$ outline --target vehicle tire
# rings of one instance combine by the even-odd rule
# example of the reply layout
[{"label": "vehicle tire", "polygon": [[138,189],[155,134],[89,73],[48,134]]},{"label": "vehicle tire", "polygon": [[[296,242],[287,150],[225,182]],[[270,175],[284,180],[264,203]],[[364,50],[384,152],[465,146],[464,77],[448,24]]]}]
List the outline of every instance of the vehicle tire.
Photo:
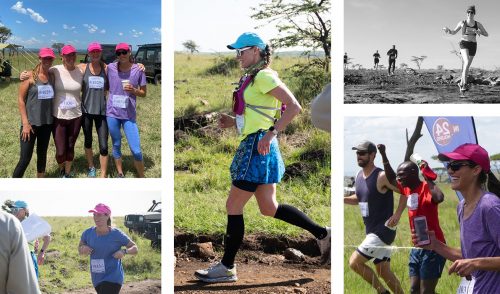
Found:
[{"label": "vehicle tire", "polygon": [[159,73],[155,75],[154,78],[153,83],[156,85],[160,85],[161,83],[161,74]]}]

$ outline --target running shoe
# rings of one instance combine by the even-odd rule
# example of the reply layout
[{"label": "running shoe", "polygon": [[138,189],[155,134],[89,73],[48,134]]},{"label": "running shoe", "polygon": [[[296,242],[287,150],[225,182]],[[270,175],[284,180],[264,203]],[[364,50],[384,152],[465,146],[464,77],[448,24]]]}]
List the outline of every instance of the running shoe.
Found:
[{"label": "running shoe", "polygon": [[317,240],[317,243],[320,250],[322,263],[327,263],[329,259],[330,261],[331,247],[331,227],[326,227],[327,233],[326,237]]},{"label": "running shoe", "polygon": [[96,171],[95,167],[90,167],[88,170],[87,176],[91,178],[95,178],[96,176]]},{"label": "running shoe", "polygon": [[73,176],[70,172],[70,174],[64,174],[62,178],[73,178]]},{"label": "running shoe", "polygon": [[236,265],[231,270],[225,266],[220,262],[219,262],[204,270],[197,270],[195,273],[195,277],[204,282],[208,283],[229,282],[233,282],[237,281]]},{"label": "running shoe", "polygon": [[125,178],[125,177],[123,173],[119,173],[117,176],[117,178]]},{"label": "running shoe", "polygon": [[65,174],[65,170],[64,169],[60,169],[59,176],[60,178],[64,178]]}]

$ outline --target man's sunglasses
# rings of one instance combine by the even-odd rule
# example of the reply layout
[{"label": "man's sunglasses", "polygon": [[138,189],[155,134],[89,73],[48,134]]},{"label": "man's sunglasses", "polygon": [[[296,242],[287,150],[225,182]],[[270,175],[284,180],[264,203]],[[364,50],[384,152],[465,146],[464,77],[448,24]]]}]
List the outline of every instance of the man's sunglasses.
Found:
[{"label": "man's sunglasses", "polygon": [[118,50],[120,51],[116,51],[116,56],[119,56],[128,54],[128,51],[122,50]]},{"label": "man's sunglasses", "polygon": [[359,156],[364,156],[369,153],[366,151],[358,151],[355,153]]},{"label": "man's sunglasses", "polygon": [[236,55],[237,57],[241,57],[242,56],[242,52],[249,49],[254,48],[252,47],[243,47],[245,48],[237,49],[236,50]]},{"label": "man's sunglasses", "polygon": [[463,166],[473,167],[477,165],[475,163],[466,161],[467,162],[459,161],[452,161],[454,162],[449,162],[447,165],[447,169],[451,169],[452,171],[456,171],[460,170]]}]

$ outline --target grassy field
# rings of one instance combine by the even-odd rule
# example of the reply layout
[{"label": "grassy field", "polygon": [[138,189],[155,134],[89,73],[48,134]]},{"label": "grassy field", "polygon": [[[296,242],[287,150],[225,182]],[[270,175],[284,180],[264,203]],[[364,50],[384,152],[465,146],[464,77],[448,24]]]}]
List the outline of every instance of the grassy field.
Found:
[{"label": "grassy field", "polygon": [[[358,206],[344,205],[344,242],[345,246],[344,257],[344,293],[376,293],[371,286],[349,268],[348,261],[352,253],[365,237],[365,230]],[[450,189],[448,184],[440,184],[439,186],[445,194],[445,201],[439,205],[439,215],[440,225],[444,233],[448,245],[458,248],[460,247],[459,226],[456,214],[456,208],[458,201],[455,192]],[[396,249],[391,257],[391,268],[399,279],[405,292],[409,292],[410,287],[408,267],[408,258],[410,249]],[[451,262],[447,261],[441,278],[436,289],[437,293],[455,293],[461,279],[455,275],[450,276],[447,272]],[[401,247],[408,247],[412,245],[408,221],[407,211],[405,210],[399,223],[395,242],[391,245]],[[395,194],[395,208],[399,199],[399,194]]]},{"label": "grassy field", "polygon": [[[161,177],[161,87],[147,83],[147,96],[143,98],[138,97],[137,110],[137,119],[141,140],[141,144],[145,167],[145,177],[156,178]],[[19,158],[19,135],[21,123],[17,101],[18,97],[19,81],[15,78],[9,83],[0,80],[0,107],[4,112],[0,118],[0,177],[11,177]],[[83,131],[81,131],[75,146],[75,155],[73,166],[75,177],[86,177],[87,169],[87,163],[85,158],[83,142],[84,140]],[[124,135],[122,141],[122,147],[124,171],[126,177],[136,177],[132,156]],[[55,156],[55,146],[52,138],[49,146],[47,160],[47,177],[59,177],[59,172]],[[99,174],[99,155],[97,135],[94,130],[93,140],[94,162]],[[25,173],[25,177],[36,177],[36,149],[29,166]],[[17,59],[12,59],[12,65],[16,68],[32,70],[32,66],[21,59],[18,67]],[[116,177],[116,170],[111,156],[107,174],[112,177]],[[112,149],[111,138],[109,138],[108,145],[110,155]],[[61,60],[57,58],[53,64],[60,64]],[[13,76],[18,78],[18,72],[13,70]],[[84,56],[78,56],[76,60],[81,60]]]},{"label": "grassy field", "polygon": [[[231,183],[229,169],[234,153],[239,143],[235,130],[226,130],[211,136],[202,136],[191,132],[186,138],[175,143],[175,227],[188,232],[221,234],[225,232],[227,218],[225,210],[225,203]],[[279,202],[295,205],[306,213],[319,224],[326,225],[330,223],[330,134],[315,129],[310,122],[309,104],[303,104],[304,112],[288,126],[287,131],[279,136],[279,143],[286,166],[303,164],[310,169],[303,169],[302,174],[290,177],[277,186],[277,197]],[[205,74],[206,69],[214,65],[215,55],[199,55],[175,54],[175,117],[212,111],[230,112],[233,83],[238,81],[242,71],[235,69],[229,76]],[[253,198],[245,208],[245,233],[264,233],[297,235],[304,234],[303,230],[274,219],[262,217]],[[273,61],[272,68],[278,72],[282,80],[295,92],[294,84],[290,82],[293,77],[287,77],[286,67],[301,59],[291,57],[284,57]],[[321,154],[314,158],[309,154]],[[296,97],[300,100],[305,97]]]},{"label": "grassy field", "polygon": [[[79,256],[77,249],[81,235],[84,230],[94,225],[93,221],[91,217],[47,217],[46,220],[52,225],[52,239],[47,252],[45,265],[40,266],[40,284],[42,292],[47,293],[59,293],[76,289],[92,287],[89,266],[89,256]],[[138,255],[134,256],[127,256],[123,259],[123,263],[125,275],[125,283],[133,281],[140,281],[146,279],[161,279],[161,255],[160,251],[150,247],[150,241],[134,233],[129,233],[123,224],[123,217],[115,217],[113,220],[115,226],[124,231],[137,245],[139,249]]]}]

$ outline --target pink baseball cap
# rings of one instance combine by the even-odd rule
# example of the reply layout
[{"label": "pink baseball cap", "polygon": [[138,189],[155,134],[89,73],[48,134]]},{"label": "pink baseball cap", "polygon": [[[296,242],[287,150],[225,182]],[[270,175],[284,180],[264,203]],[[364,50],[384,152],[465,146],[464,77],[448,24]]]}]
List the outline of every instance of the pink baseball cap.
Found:
[{"label": "pink baseball cap", "polygon": [[477,144],[466,143],[459,146],[454,150],[452,152],[444,153],[438,155],[439,160],[443,161],[458,160],[469,160],[479,165],[487,174],[490,170],[490,162],[488,152],[483,148]]},{"label": "pink baseball cap", "polygon": [[62,49],[62,55],[67,55],[72,53],[76,53],[76,49],[71,45],[65,45]]},{"label": "pink baseball cap", "polygon": [[100,203],[96,205],[94,209],[87,211],[90,213],[99,213],[104,214],[111,215],[111,211],[109,207],[107,205]]},{"label": "pink baseball cap", "polygon": [[126,43],[120,43],[116,45],[115,51],[122,50],[130,51],[130,46]]},{"label": "pink baseball cap", "polygon": [[55,58],[55,55],[52,49],[50,48],[41,48],[39,51],[39,52],[38,56],[42,58],[48,57]]},{"label": "pink baseball cap", "polygon": [[102,48],[100,44],[96,42],[95,42],[88,44],[88,52],[97,51],[102,51]]}]

